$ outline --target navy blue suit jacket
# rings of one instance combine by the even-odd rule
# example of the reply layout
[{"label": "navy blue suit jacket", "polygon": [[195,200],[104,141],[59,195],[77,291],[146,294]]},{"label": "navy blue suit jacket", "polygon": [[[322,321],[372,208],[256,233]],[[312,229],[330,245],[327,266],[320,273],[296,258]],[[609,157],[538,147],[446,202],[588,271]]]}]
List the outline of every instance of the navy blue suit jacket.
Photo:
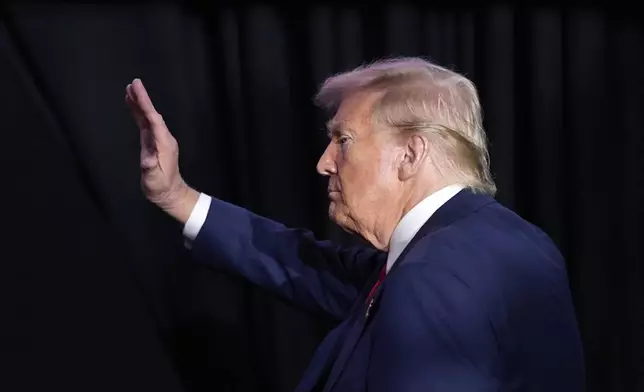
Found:
[{"label": "navy blue suit jacket", "polygon": [[489,197],[463,190],[439,209],[422,228],[407,247],[376,292],[376,301],[367,318],[365,300],[386,260],[386,254],[369,248],[342,248],[329,242],[317,241],[309,231],[289,228],[241,208],[213,198],[206,221],[193,244],[193,253],[203,262],[234,272],[298,305],[325,312],[336,318],[340,324],[322,342],[296,391],[488,392],[495,391],[582,392],[584,388],[583,354],[564,261],[558,250],[544,233]]}]

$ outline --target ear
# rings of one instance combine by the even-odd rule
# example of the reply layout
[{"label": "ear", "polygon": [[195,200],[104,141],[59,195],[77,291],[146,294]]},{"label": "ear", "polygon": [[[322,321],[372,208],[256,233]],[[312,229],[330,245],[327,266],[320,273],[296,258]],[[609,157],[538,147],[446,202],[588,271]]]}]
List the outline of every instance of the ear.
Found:
[{"label": "ear", "polygon": [[404,154],[402,162],[399,169],[399,177],[401,181],[407,180],[415,175],[422,167],[426,158],[429,154],[430,143],[425,135],[415,133],[408,137],[404,146]]}]

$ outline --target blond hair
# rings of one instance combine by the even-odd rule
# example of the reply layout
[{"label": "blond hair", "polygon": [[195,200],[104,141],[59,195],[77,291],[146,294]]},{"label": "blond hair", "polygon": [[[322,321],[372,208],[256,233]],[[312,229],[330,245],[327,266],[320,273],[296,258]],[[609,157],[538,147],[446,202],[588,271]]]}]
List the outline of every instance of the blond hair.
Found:
[{"label": "blond hair", "polygon": [[329,78],[324,82],[316,96],[316,103],[325,109],[336,110],[342,101],[350,95],[360,92],[375,92],[379,95],[372,109],[373,123],[404,132],[424,132],[432,142],[432,159],[442,174],[474,190],[494,195],[497,189],[491,174],[487,139],[482,123],[481,107],[477,91],[473,83],[464,76],[420,58],[398,58],[378,61]]}]

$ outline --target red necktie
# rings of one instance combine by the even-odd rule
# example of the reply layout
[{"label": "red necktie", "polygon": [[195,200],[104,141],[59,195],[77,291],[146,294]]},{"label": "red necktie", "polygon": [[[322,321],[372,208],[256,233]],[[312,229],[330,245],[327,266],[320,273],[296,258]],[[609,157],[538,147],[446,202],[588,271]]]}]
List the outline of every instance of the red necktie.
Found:
[{"label": "red necktie", "polygon": [[384,279],[386,275],[386,265],[381,271],[378,280],[374,285],[371,290],[367,298],[367,308],[365,313],[365,317],[368,318],[370,313],[370,311],[374,303],[374,298],[372,298],[373,295],[378,287]]},{"label": "red necktie", "polygon": [[371,298],[374,293],[384,279],[386,275],[386,267],[385,265],[382,269],[377,282],[375,283],[370,292],[367,298],[367,303]]}]

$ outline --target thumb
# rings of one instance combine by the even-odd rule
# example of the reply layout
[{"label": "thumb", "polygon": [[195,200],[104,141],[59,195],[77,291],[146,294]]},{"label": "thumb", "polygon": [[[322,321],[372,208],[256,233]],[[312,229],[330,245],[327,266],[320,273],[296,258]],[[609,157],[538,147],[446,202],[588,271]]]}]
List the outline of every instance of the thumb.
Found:
[{"label": "thumb", "polygon": [[142,170],[147,171],[151,170],[158,166],[159,160],[157,155],[156,150],[152,150],[148,149],[144,146],[142,146],[140,154],[140,166]]},{"label": "thumb", "polygon": [[158,159],[155,155],[151,155],[143,158],[140,163],[141,169],[148,171],[153,169],[157,167],[159,163]]}]

